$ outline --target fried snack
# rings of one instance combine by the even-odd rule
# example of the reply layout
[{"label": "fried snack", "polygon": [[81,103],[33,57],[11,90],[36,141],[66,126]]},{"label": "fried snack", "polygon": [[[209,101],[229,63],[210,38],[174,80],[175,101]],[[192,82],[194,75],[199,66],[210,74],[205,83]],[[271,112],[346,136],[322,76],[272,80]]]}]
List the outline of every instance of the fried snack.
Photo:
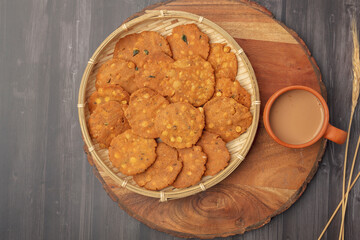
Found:
[{"label": "fried snack", "polygon": [[182,149],[178,150],[180,159],[183,163],[183,167],[181,171],[173,184],[174,188],[185,188],[194,185],[200,181],[205,171],[205,166],[207,159],[206,154],[202,150],[200,146],[195,146],[191,148]]},{"label": "fried snack", "polygon": [[175,61],[170,57],[163,52],[159,52],[151,55],[147,58],[142,67],[138,67],[135,73],[135,82],[139,88],[147,87],[158,92],[163,96],[170,95],[162,89],[161,83],[167,78],[167,74],[171,67],[171,64]]},{"label": "fried snack", "polygon": [[134,80],[135,74],[135,63],[131,62],[120,59],[111,59],[106,62],[102,65],[98,71],[95,84],[97,89],[107,86],[112,86],[116,85],[121,87],[128,92],[131,93],[138,89],[136,85]]},{"label": "fried snack", "polygon": [[131,34],[124,37],[119,40],[116,45],[114,51],[114,58],[118,58],[123,59],[134,62],[138,68],[143,66],[143,64],[148,57],[155,53],[159,52],[163,52],[171,57],[172,55],[169,45],[165,38],[158,33],[153,31],[143,31],[145,32]]},{"label": "fried snack", "polygon": [[99,105],[91,115],[88,121],[88,126],[91,137],[97,140],[101,148],[105,148],[109,147],[110,143],[114,137],[130,128],[130,127],[124,115],[122,108],[122,104],[115,101],[110,101],[104,104]]},{"label": "fried snack", "polygon": [[226,146],[225,142],[221,139],[219,135],[204,131],[203,134],[200,139],[197,143],[196,145],[202,147],[203,152],[207,155],[206,170],[204,175],[206,176],[210,175],[212,176],[216,174],[227,166],[229,162],[230,158],[230,154]]},{"label": "fried snack", "polygon": [[225,77],[234,80],[237,74],[237,70],[238,66],[236,55],[232,52],[230,52],[230,47],[223,44],[217,43],[213,43],[212,45],[211,43],[210,53],[208,59],[208,60],[214,68],[215,72],[216,79]]},{"label": "fried snack", "polygon": [[97,106],[101,105],[110,101],[116,101],[124,105],[128,104],[130,96],[129,96],[128,92],[127,92],[119,86],[113,85],[115,86],[111,86],[97,89],[89,98],[87,102],[88,102],[89,110],[91,114],[94,110],[95,110]]},{"label": "fried snack", "polygon": [[201,57],[197,56],[190,59],[181,59],[174,62],[171,69],[168,74],[169,78],[165,81],[162,84],[164,91],[170,93],[169,98],[171,102],[188,102],[196,107],[201,106],[205,103],[212,97],[214,92],[215,80],[212,67],[210,63],[204,60]]},{"label": "fried snack", "polygon": [[208,36],[204,33],[200,31],[196,24],[189,24],[185,25],[181,25],[176,27],[172,29],[172,34],[166,38],[170,45],[171,50],[173,54],[173,58],[176,60],[189,57],[187,56],[193,56],[198,55],[205,59],[208,57],[210,48],[209,45],[209,40]]},{"label": "fried snack", "polygon": [[211,100],[205,104],[204,108],[206,123],[205,129],[210,132],[220,135],[222,139],[226,142],[228,142],[238,137],[245,132],[252,122],[252,114],[250,113],[248,108],[237,102],[231,98],[219,97]]},{"label": "fried snack", "polygon": [[251,104],[251,97],[249,93],[243,88],[237,80],[233,81],[229,78],[217,78],[216,81],[214,98],[217,97],[230,97],[246,107],[250,108]]},{"label": "fried snack", "polygon": [[160,110],[160,111],[155,120],[155,127],[159,134],[162,141],[173,147],[181,149],[190,147],[197,142],[201,135],[204,127],[204,114],[200,110],[195,108],[187,103],[182,103],[178,103],[170,104],[164,108]]},{"label": "fried snack", "polygon": [[160,136],[156,130],[154,124],[157,113],[159,113],[161,109],[165,108],[169,103],[166,99],[159,94],[152,90],[148,88],[141,88],[132,94],[130,98],[130,102],[128,107],[125,113],[125,115],[134,133],[142,137],[147,138],[157,138]]},{"label": "fried snack", "polygon": [[119,135],[114,138],[111,142],[109,149],[109,158],[113,165],[114,166],[119,169],[120,172],[126,175],[134,175],[143,172],[152,165],[156,158],[155,149],[157,145],[156,141],[153,139],[145,139],[139,136],[134,134],[132,130],[130,129]]},{"label": "fried snack", "polygon": [[140,186],[145,188],[149,190],[160,190],[166,187],[171,185],[175,180],[182,168],[182,161],[178,159],[178,154],[177,150],[169,146],[164,143],[159,143],[156,151],[157,157],[153,165],[152,165],[144,172],[133,176],[134,181]]}]

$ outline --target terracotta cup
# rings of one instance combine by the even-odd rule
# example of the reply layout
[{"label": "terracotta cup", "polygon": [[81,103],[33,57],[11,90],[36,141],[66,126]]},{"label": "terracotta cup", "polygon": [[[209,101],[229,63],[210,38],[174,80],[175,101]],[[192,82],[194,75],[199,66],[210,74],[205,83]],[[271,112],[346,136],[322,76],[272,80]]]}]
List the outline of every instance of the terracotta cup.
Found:
[{"label": "terracotta cup", "polygon": [[[323,137],[334,142],[338,144],[342,144],[346,141],[347,134],[346,132],[333,126],[329,122],[329,111],[326,102],[322,96],[316,91],[309,87],[301,86],[295,85],[297,86],[292,86],[281,89],[276,92],[270,97],[265,106],[263,117],[265,128],[269,135],[278,143],[284,146],[291,148],[303,148],[311,145],[317,142],[321,138]],[[317,135],[313,139],[308,142],[301,144],[295,145],[284,142],[277,137],[272,130],[271,127],[269,118],[272,105],[279,96],[286,92],[292,90],[305,90],[313,94],[319,100],[322,105],[324,112],[324,121],[321,129]]]}]

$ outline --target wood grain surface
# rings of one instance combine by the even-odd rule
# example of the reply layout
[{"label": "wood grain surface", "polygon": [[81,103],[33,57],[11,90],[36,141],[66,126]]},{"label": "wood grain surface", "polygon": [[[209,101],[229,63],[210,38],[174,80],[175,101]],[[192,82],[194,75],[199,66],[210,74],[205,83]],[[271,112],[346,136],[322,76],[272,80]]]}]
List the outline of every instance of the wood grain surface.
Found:
[{"label": "wood grain surface", "polygon": [[[95,178],[83,152],[81,135],[78,123],[76,106],[78,89],[83,71],[89,58],[101,41],[131,15],[156,2],[152,0],[148,1],[109,0],[105,1],[85,0],[34,0],[22,1],[0,0],[0,150],[1,154],[0,181],[0,239],[179,239],[172,236],[152,229],[131,217],[117,206],[104,191],[100,182]],[[355,0],[318,0],[308,1],[286,0],[256,0],[272,12],[274,16],[296,32],[305,42],[320,68],[327,90],[331,124],[346,129],[349,116],[351,88],[351,37],[349,29],[350,14],[355,14],[360,27],[360,3]],[[286,211],[272,219],[270,223],[259,229],[224,239],[316,239],[340,200],[344,147],[329,142],[316,174],[299,200]],[[358,182],[350,194],[347,212],[345,232],[346,239],[359,239],[360,186]],[[354,152],[354,143],[360,131],[360,114],[357,108],[351,135],[352,143],[349,148]],[[337,239],[340,223],[338,215],[323,239]],[[276,40],[289,44],[288,40],[282,36]],[[360,170],[358,162],[355,166],[355,172]],[[219,16],[223,20],[228,16]],[[239,42],[245,47],[246,42]],[[245,15],[238,14],[239,19]],[[250,41],[247,49],[251,49]]]},{"label": "wood grain surface", "polygon": [[[261,121],[258,133],[251,150],[243,163],[226,179],[219,184],[203,193],[194,195],[183,199],[160,203],[158,199],[148,198],[124,189],[113,181],[100,165],[95,162],[94,172],[103,184],[105,189],[114,201],[129,214],[152,228],[181,237],[196,237],[205,238],[224,237],[245,232],[260,227],[269,222],[270,218],[289,208],[300,196],[316,171],[325,148],[326,141],[320,141],[311,147],[299,150],[289,149],[276,144],[267,134]],[[263,105],[276,90],[291,85],[307,85],[322,93],[326,98],[326,94],[318,67],[301,39],[293,32],[272,18],[271,14],[262,6],[244,1],[233,2],[228,0],[216,1],[207,0],[201,2],[186,0],[177,0],[147,7],[147,9],[180,10],[197,14],[211,20],[217,19],[217,24],[221,26],[240,43],[251,62],[256,73]],[[140,12],[128,19],[131,19],[144,13]],[[238,15],[246,16],[239,19]],[[226,15],[226,20],[220,17]],[[217,11],[208,11],[215,8]]]}]

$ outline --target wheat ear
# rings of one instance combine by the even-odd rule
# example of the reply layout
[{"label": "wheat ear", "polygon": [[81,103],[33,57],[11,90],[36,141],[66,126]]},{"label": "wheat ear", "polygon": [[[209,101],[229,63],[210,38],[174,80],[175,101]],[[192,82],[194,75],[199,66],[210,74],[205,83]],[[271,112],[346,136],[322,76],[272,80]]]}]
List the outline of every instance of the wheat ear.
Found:
[{"label": "wheat ear", "polygon": [[[351,29],[353,41],[352,67],[353,72],[352,99],[351,114],[346,145],[344,164],[342,192],[342,218],[339,237],[339,240],[344,239],[344,224],[347,202],[349,196],[345,195],[346,168],[349,140],[350,133],[353,117],[358,100],[359,95],[360,81],[360,67],[359,50],[359,46],[358,35],[355,18],[353,16],[351,23]],[[355,163],[355,157],[353,160],[349,178],[348,180],[348,184],[347,188],[349,188],[351,181],[353,170]]]}]

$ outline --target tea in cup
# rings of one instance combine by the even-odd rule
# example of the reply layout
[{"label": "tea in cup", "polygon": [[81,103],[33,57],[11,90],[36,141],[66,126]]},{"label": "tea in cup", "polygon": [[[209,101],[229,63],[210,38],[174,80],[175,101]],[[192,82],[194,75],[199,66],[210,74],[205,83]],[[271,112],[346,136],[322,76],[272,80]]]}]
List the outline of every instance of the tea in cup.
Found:
[{"label": "tea in cup", "polygon": [[329,112],[327,104],[320,94],[311,88],[303,86],[291,86],[281,89],[272,95],[266,104],[264,111],[264,125],[269,135],[278,143],[287,147],[294,148],[301,148],[309,146],[315,143],[322,137],[324,137],[336,143],[341,144],[345,142],[347,135],[347,133],[340,129],[336,128],[329,124]]}]

